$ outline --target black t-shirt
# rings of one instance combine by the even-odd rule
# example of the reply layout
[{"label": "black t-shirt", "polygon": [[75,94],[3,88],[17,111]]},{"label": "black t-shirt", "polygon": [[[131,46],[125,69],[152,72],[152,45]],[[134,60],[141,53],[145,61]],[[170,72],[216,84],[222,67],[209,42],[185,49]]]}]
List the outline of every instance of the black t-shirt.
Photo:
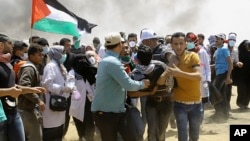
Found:
[{"label": "black t-shirt", "polygon": [[[0,88],[9,88],[14,86],[15,84],[15,75],[13,70],[8,67],[5,63],[0,62]],[[0,98],[3,105],[3,108],[6,115],[10,114],[14,114],[16,111],[16,99],[10,96],[5,96]]]}]

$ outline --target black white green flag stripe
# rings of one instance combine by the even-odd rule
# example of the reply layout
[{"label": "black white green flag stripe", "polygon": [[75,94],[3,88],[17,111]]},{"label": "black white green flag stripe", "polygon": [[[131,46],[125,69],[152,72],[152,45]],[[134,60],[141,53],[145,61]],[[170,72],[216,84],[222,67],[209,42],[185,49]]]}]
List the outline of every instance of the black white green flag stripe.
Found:
[{"label": "black white green flag stripe", "polygon": [[79,17],[72,12],[70,11],[66,8],[60,3],[56,0],[33,0],[32,7],[32,11],[31,28],[42,31],[55,33],[59,34],[63,34],[70,35],[78,37],[82,35],[84,32],[91,33],[91,29],[97,25],[90,23],[86,20]]}]

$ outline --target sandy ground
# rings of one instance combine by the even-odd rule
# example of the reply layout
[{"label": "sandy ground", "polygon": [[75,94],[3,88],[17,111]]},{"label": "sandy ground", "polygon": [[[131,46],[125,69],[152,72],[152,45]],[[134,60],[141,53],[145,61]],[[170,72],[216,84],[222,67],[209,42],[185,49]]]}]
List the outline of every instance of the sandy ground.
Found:
[{"label": "sandy ground", "polygon": [[[234,124],[242,124],[246,125],[249,124],[250,126],[250,118],[249,114],[250,110],[240,111],[236,105],[236,100],[237,94],[236,89],[234,86],[231,99],[231,118],[229,118],[228,122],[219,124],[217,123],[213,123],[209,122],[209,116],[210,116],[214,113],[214,109],[212,108],[208,108],[205,110],[205,114],[204,121],[202,127],[202,129],[200,135],[200,141],[229,141],[229,125]],[[64,139],[64,141],[78,141],[78,138],[76,130],[74,123],[71,118],[69,129]],[[170,126],[169,126],[166,131],[166,140],[169,141],[177,141],[177,130],[175,129],[170,128]],[[146,131],[144,136],[146,141],[146,135],[147,137]]]}]

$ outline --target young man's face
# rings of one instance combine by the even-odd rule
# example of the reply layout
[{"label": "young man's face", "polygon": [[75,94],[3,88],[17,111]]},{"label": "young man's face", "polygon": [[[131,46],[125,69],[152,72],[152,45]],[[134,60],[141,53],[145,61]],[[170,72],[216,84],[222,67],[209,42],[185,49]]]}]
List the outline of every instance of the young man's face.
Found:
[{"label": "young man's face", "polygon": [[125,43],[123,43],[123,47],[120,55],[123,56],[129,56],[130,54],[130,47],[129,47],[127,42]]},{"label": "young man's face", "polygon": [[43,56],[41,52],[37,52],[34,54],[29,56],[29,60],[36,65],[42,64],[43,58]]},{"label": "young man's face", "polygon": [[175,52],[177,56],[179,56],[183,54],[186,48],[187,44],[184,37],[174,37],[172,40],[171,46],[172,48]]}]

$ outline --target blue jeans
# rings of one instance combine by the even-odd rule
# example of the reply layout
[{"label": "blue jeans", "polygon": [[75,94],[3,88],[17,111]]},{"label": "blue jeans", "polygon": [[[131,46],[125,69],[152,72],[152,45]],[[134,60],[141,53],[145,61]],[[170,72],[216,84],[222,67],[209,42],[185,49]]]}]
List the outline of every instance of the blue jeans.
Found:
[{"label": "blue jeans", "polygon": [[198,141],[199,137],[200,123],[202,116],[202,104],[186,104],[175,102],[174,103],[174,112],[176,119],[178,134],[178,141],[188,141],[187,125],[189,124],[189,141]]},{"label": "blue jeans", "polygon": [[6,121],[0,122],[0,141],[25,141],[25,137],[23,124],[20,116],[19,113],[16,113],[12,115],[6,115],[7,119]]}]

